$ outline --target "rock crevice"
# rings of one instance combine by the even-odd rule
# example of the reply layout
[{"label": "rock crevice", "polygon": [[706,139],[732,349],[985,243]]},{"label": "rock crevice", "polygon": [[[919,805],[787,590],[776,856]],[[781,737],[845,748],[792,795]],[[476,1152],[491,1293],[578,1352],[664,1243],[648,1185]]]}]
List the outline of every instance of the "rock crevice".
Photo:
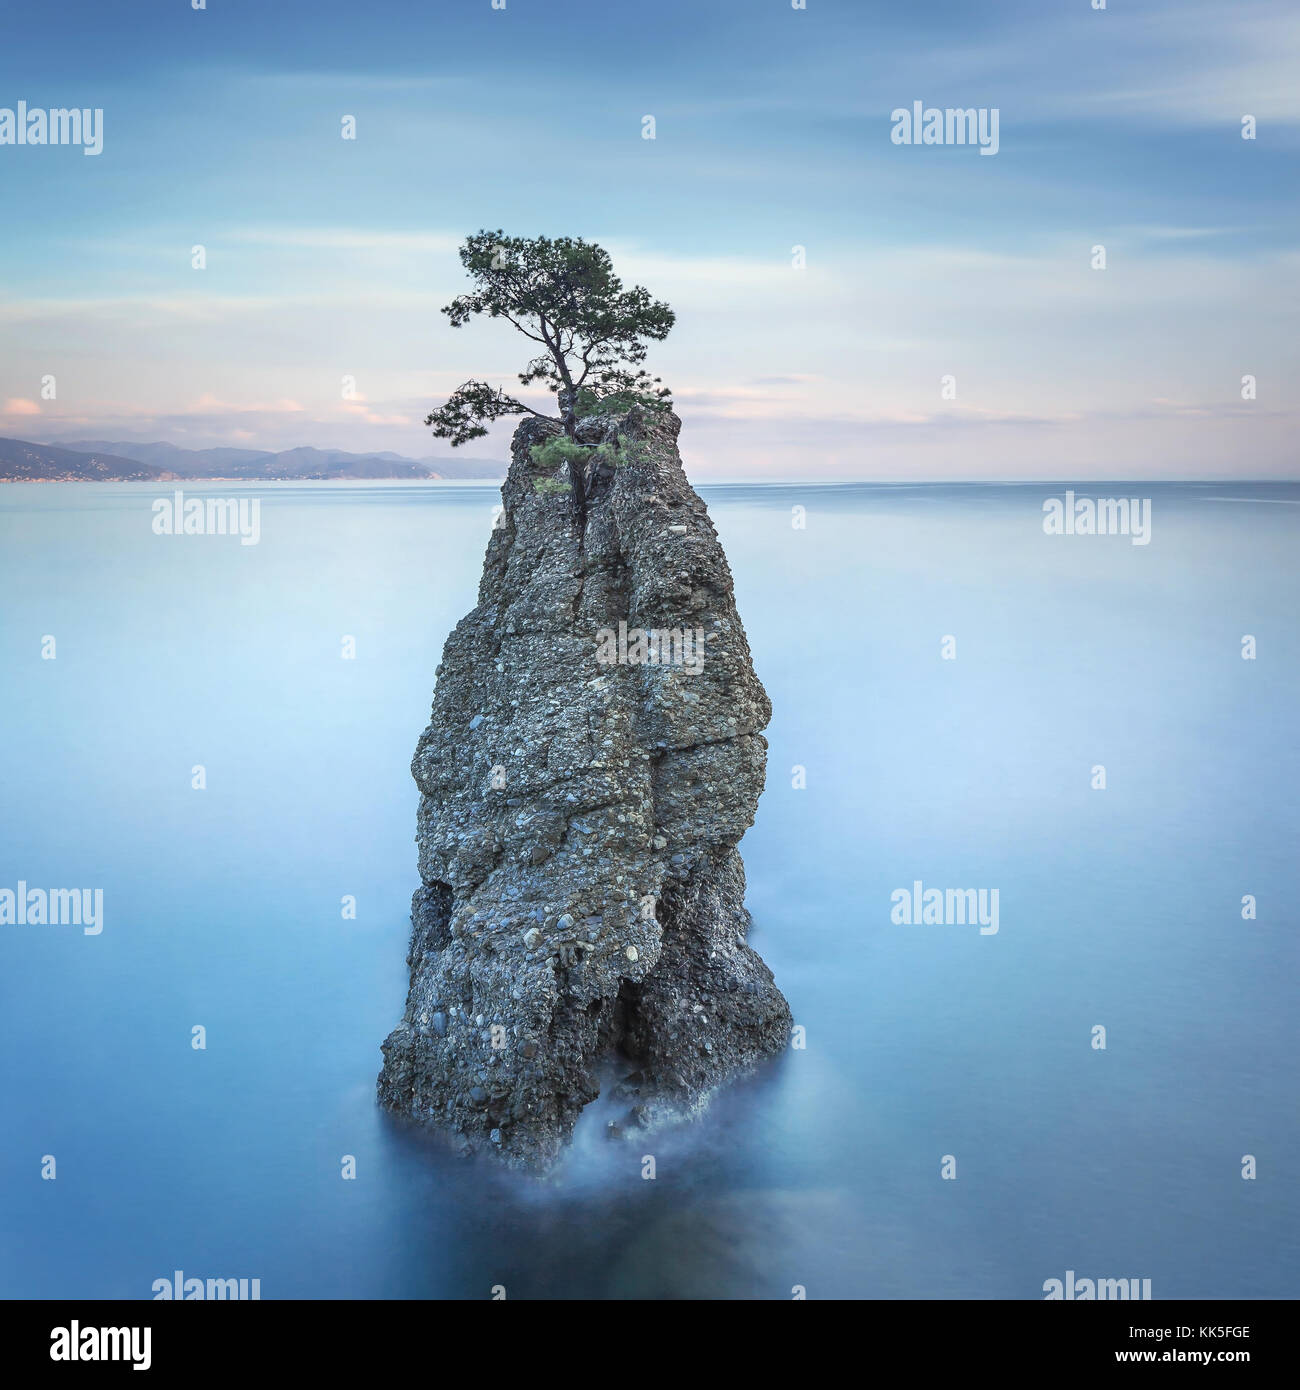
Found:
[{"label": "rock crevice", "polygon": [[754,672],[724,553],[678,458],[676,415],[637,410],[584,422],[578,438],[592,447],[582,507],[560,477],[536,464],[532,451],[559,427],[533,418],[516,430],[499,523],[489,541],[477,604],[449,636],[438,671],[432,714],[411,764],[421,795],[416,834],[422,883],[413,900],[409,993],[404,1017],[385,1043],[378,1097],[392,1111],[455,1134],[465,1149],[491,1148],[517,1164],[545,1163],[557,1156],[612,1054],[636,1064],[637,1120],[649,1124],[695,1106],[725,1079],[786,1045],[791,1015],[767,968],[748,945],[743,868],[736,846],[753,820],[764,777],[769,701]]}]

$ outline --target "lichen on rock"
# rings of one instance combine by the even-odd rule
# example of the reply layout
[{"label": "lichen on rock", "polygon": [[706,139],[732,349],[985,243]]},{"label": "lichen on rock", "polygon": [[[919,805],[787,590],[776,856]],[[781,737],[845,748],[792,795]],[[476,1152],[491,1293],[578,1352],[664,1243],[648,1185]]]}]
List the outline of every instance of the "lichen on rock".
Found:
[{"label": "lichen on rock", "polygon": [[477,605],[449,635],[439,667],[430,723],[420,738],[411,769],[422,794],[416,827],[422,885],[413,898],[407,1011],[384,1045],[378,1097],[389,1110],[454,1134],[465,1150],[492,1149],[516,1164],[546,1164],[560,1154],[582,1109],[598,1094],[602,1064],[617,1055],[638,1068],[636,1121],[650,1124],[697,1106],[719,1083],[786,1045],[791,1014],[766,965],[748,945],[743,866],[736,845],[753,821],[763,784],[770,703],[757,677],[734,602],[730,569],[703,504],[686,479],[675,444],[681,421],[669,411],[635,407],[623,416],[584,420],[577,439],[591,448],[577,488],[534,485],[564,480],[545,446],[559,426],[532,418],[516,429],[501,516],[488,544]]}]

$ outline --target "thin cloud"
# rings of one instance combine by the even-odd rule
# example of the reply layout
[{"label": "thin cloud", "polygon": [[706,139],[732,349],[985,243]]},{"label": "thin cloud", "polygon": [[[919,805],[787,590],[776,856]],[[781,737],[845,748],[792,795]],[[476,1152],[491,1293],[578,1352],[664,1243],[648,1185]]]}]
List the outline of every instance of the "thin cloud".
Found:
[{"label": "thin cloud", "polygon": [[455,255],[462,238],[451,234],[429,233],[387,232],[375,229],[358,229],[315,227],[245,227],[226,234],[229,240],[244,244],[305,249],[381,252],[417,253],[423,255]]}]

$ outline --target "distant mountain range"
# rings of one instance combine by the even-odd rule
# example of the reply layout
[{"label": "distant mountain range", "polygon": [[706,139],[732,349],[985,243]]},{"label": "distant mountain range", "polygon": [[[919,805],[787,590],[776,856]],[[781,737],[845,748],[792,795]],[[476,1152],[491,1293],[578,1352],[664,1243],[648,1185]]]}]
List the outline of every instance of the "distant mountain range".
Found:
[{"label": "distant mountain range", "polygon": [[18,440],[0,438],[0,481],[105,481],[158,479],[163,476],[162,471],[126,458],[107,453],[90,455],[61,448]]},{"label": "distant mountain range", "polygon": [[80,440],[46,444],[0,438],[0,481],[101,481],[207,479],[251,481],[357,479],[503,479],[508,465],[490,460],[440,459],[425,463],[390,452],[359,454],[303,447],[277,452],[223,448],[191,450],[162,442]]}]

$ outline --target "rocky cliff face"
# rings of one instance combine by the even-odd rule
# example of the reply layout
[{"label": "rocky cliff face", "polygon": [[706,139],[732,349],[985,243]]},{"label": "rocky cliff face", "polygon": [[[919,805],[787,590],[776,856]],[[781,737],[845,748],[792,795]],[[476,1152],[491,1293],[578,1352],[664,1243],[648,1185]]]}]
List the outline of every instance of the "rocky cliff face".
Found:
[{"label": "rocky cliff face", "polygon": [[791,1014],[767,967],[747,944],[743,865],[735,846],[752,823],[764,778],[769,701],[753,670],[726,560],[703,504],[686,480],[677,451],[678,418],[635,410],[622,418],[587,421],[579,438],[604,447],[589,456],[586,487],[576,493],[531,456],[559,427],[531,418],[516,430],[502,516],[489,542],[477,604],[449,636],[438,672],[431,721],[418,743],[411,770],[422,793],[417,830],[422,885],[413,900],[409,993],[404,1018],[385,1042],[378,1098],[392,1111],[453,1132],[464,1149],[493,1148],[514,1163],[553,1160],[614,1063],[638,1122],[649,1125],[696,1105],[727,1076],[786,1045]]}]

